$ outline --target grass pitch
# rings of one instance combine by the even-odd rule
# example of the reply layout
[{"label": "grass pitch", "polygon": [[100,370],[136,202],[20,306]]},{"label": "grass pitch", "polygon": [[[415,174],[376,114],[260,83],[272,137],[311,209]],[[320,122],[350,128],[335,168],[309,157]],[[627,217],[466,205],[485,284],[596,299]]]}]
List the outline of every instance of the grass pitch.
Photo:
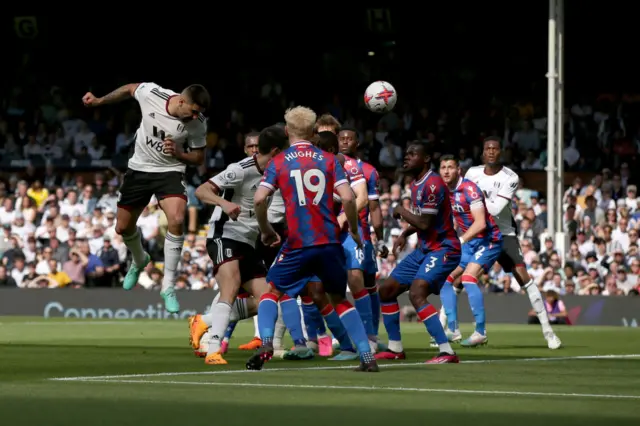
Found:
[{"label": "grass pitch", "polygon": [[[640,328],[568,327],[556,329],[566,347],[556,351],[549,351],[538,326],[489,326],[489,346],[473,349],[456,348],[463,362],[458,365],[422,365],[434,353],[422,324],[403,324],[403,337],[408,356],[406,361],[385,364],[379,374],[352,373],[353,363],[333,363],[322,358],[297,362],[271,360],[262,372],[247,372],[243,367],[250,354],[233,348],[227,356],[228,367],[205,366],[202,360],[193,356],[189,346],[186,321],[68,321],[0,317],[0,416],[2,425],[74,426],[79,425],[204,425],[208,426],[310,424],[394,425],[418,421],[422,424],[518,425],[640,425]],[[252,323],[239,325],[230,346],[235,347],[251,338]],[[467,334],[472,330],[468,325],[462,329]]]}]

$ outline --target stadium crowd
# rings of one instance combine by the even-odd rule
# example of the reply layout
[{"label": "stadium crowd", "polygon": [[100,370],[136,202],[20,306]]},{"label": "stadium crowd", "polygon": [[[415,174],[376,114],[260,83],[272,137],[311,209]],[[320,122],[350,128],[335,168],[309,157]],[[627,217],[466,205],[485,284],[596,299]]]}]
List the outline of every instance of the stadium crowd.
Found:
[{"label": "stadium crowd", "polygon": [[[111,168],[87,175],[71,169],[55,170],[56,159],[74,158],[78,165],[127,155],[139,119],[137,107],[107,116],[103,110],[87,111],[68,107],[74,101],[60,89],[52,89],[41,104],[31,110],[22,105],[19,91],[8,97],[0,114],[0,155],[3,160],[44,160],[47,165],[41,169],[27,164],[26,169],[4,174],[0,185],[0,258],[0,285],[27,288],[117,287],[129,261],[121,237],[114,232],[116,207],[122,171]],[[598,171],[589,183],[577,178],[564,194],[564,230],[572,238],[568,253],[560,253],[546,229],[547,213],[545,196],[528,188],[522,179],[513,207],[523,251],[530,272],[544,291],[552,290],[559,294],[638,295],[640,213],[636,177],[631,172],[640,143],[640,116],[635,107],[635,99],[602,96],[592,104],[581,100],[565,113],[566,137],[564,153],[566,171]],[[408,185],[410,178],[402,174],[403,154],[407,141],[418,139],[433,144],[436,159],[443,153],[457,153],[464,169],[481,163],[481,138],[498,134],[503,140],[502,162],[516,171],[542,170],[546,163],[546,119],[541,109],[527,100],[508,105],[495,101],[481,110],[441,111],[401,104],[391,113],[375,118],[361,108],[346,109],[337,98],[323,109],[360,131],[360,157],[376,166],[382,175],[381,190],[386,242],[390,247],[407,224],[390,216],[396,203],[409,203]],[[200,290],[215,287],[211,263],[206,252],[204,239],[210,209],[194,197],[195,188],[211,175],[244,156],[244,134],[252,130],[239,109],[233,109],[221,125],[210,125],[207,166],[188,170],[189,220],[178,288]],[[154,261],[143,273],[138,284],[145,289],[158,289],[162,278],[162,247],[168,221],[153,199],[138,221],[146,246]],[[486,292],[510,293],[511,276],[496,265],[481,280]],[[258,101],[271,107],[287,104],[282,84],[271,80],[261,87]],[[378,260],[381,280],[413,249],[413,240],[403,252]]]}]

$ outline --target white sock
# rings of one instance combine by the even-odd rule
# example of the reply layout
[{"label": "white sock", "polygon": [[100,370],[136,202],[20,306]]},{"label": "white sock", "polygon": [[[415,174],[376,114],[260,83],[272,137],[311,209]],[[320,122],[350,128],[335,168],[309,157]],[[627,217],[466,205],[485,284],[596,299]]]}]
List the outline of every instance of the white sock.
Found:
[{"label": "white sock", "polygon": [[253,318],[254,324],[254,337],[256,338],[260,338],[260,335],[258,323],[258,317],[256,314]]},{"label": "white sock", "polygon": [[446,342],[442,344],[439,344],[439,350],[442,354],[443,352],[445,353],[453,355],[455,353],[452,348],[449,342]]},{"label": "white sock", "polygon": [[217,304],[220,297],[220,292],[218,292],[214,298],[212,303],[209,307],[209,309],[208,313],[202,315],[202,318],[205,324],[209,327],[211,327],[213,318],[212,317],[212,313],[213,307]]},{"label": "white sock", "polygon": [[235,302],[234,302],[230,316],[230,322],[236,322],[245,319],[249,318],[247,304],[247,298],[236,298]]},{"label": "white sock", "polygon": [[306,325],[304,321],[304,313],[302,309],[302,299],[298,296],[297,301],[298,307],[300,312],[301,322],[302,332],[303,330],[303,336],[305,340],[308,340],[308,336],[306,328]]},{"label": "white sock", "polygon": [[[512,278],[510,287],[514,292],[518,293],[520,292],[522,288],[518,282],[514,279],[513,280]],[[527,285],[529,284],[525,284],[525,288]],[[532,281],[533,280],[530,280],[530,284]]]},{"label": "white sock", "polygon": [[232,307],[228,303],[220,302],[212,306],[211,311],[212,324],[209,331],[210,335],[208,354],[214,353],[220,351],[220,346],[229,322],[229,318]]},{"label": "white sock", "polygon": [[164,275],[162,283],[162,291],[175,286],[177,268],[180,261],[184,244],[184,235],[177,236],[167,232],[164,245]]},{"label": "white sock", "polygon": [[549,323],[548,315],[546,311],[545,305],[542,298],[541,292],[531,279],[525,286],[526,291],[529,298],[532,306],[535,311],[541,325],[544,334],[551,333],[553,332],[551,327]]},{"label": "white sock", "polygon": [[403,346],[401,341],[397,341],[389,340],[388,345],[390,351],[400,353],[398,352],[403,352]]},{"label": "white sock", "polygon": [[447,318],[444,306],[442,306],[439,313],[439,319],[441,324],[446,331],[447,325]]},{"label": "white sock", "polygon": [[282,319],[282,314],[280,304],[278,304],[278,319],[277,319],[274,331],[273,346],[276,349],[283,349],[283,339],[286,332],[286,327]]},{"label": "white sock", "polygon": [[123,241],[125,245],[132,254],[132,258],[134,265],[138,266],[142,266],[145,260],[146,254],[142,245],[141,238],[139,233],[137,230],[132,234],[127,236],[123,235]]}]

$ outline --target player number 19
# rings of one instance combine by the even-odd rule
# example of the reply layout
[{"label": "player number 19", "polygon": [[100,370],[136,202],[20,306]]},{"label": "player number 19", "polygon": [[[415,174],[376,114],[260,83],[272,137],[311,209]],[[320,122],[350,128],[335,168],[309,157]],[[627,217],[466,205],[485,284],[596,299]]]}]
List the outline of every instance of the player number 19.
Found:
[{"label": "player number 19", "polygon": [[296,188],[298,203],[301,207],[307,205],[305,190],[314,194],[315,194],[312,201],[313,205],[318,205],[322,199],[325,192],[326,184],[326,180],[323,172],[317,169],[309,169],[302,174],[302,170],[291,170],[290,177],[294,180]]}]

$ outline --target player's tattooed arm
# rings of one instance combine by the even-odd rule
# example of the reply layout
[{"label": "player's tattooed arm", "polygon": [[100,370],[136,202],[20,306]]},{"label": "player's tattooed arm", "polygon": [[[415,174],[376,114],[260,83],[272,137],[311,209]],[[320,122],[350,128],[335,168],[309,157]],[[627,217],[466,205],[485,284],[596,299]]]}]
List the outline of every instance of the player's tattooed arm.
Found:
[{"label": "player's tattooed arm", "polygon": [[140,83],[130,83],[132,84],[127,84],[118,88],[106,95],[97,99],[98,105],[104,105],[116,103],[132,98],[133,98],[135,91],[138,87]]},{"label": "player's tattooed arm", "polygon": [[431,214],[427,214],[417,215],[412,213],[403,207],[399,203],[399,205],[395,207],[393,216],[396,218],[401,218],[407,222],[413,227],[417,228],[418,230],[425,231],[429,229],[432,225],[434,221],[435,215]]}]

